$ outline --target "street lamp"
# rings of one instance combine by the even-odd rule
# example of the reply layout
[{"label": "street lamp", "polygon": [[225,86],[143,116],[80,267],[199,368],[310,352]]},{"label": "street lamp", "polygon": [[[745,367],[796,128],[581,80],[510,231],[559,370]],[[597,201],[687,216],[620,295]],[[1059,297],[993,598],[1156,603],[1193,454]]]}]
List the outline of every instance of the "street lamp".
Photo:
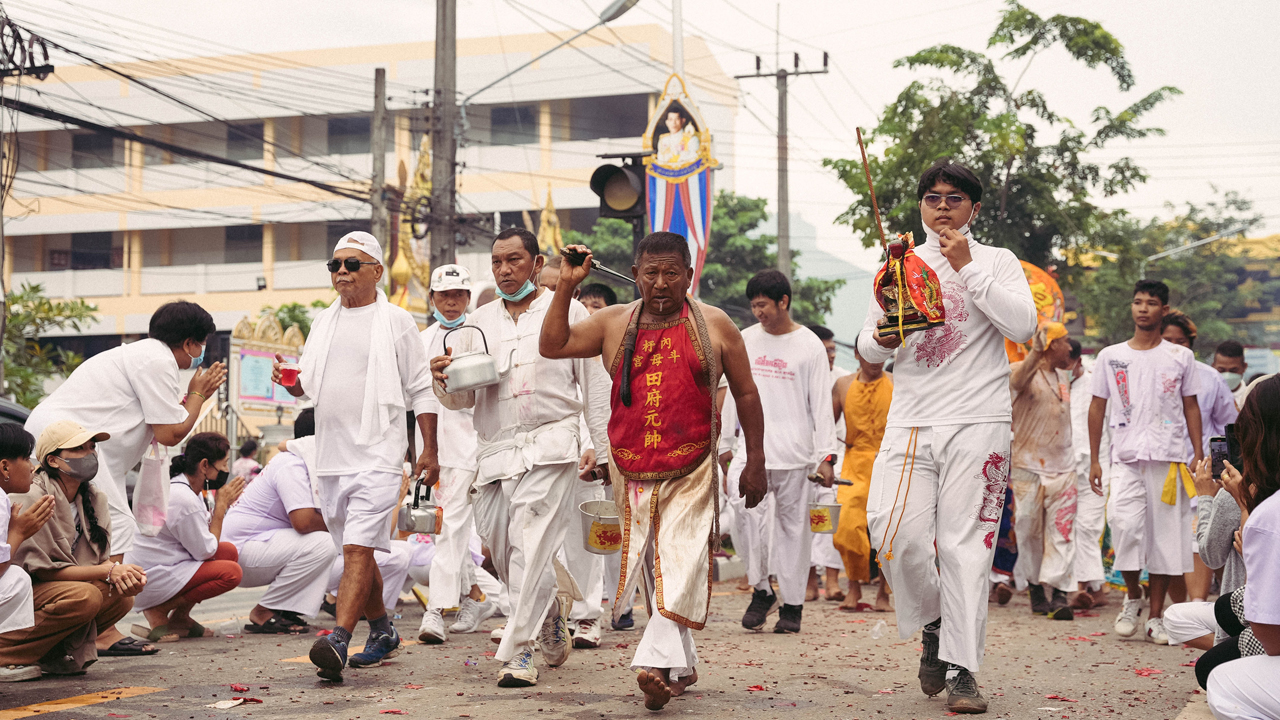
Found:
[{"label": "street lamp", "polygon": [[[1241,226],[1234,229],[1219,233],[1210,237],[1155,254],[1143,259],[1140,265],[1140,279],[1145,279],[1146,268],[1150,262],[1177,254],[1223,239],[1235,236],[1244,232],[1247,226]],[[1090,253],[1116,260],[1120,257],[1117,253],[1100,250],[1092,250]]]}]

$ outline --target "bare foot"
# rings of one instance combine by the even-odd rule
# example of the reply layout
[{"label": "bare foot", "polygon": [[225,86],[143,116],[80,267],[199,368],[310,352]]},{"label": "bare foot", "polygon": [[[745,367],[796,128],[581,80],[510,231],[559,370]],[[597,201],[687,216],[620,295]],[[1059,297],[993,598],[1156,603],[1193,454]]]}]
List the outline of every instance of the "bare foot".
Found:
[{"label": "bare foot", "polygon": [[637,675],[637,683],[645,697],[645,707],[652,711],[660,710],[671,700],[672,692],[667,683],[661,675],[661,671],[651,671],[641,670]]},{"label": "bare foot", "polygon": [[882,592],[877,595],[874,607],[875,612],[889,612],[893,610],[888,595]]},{"label": "bare foot", "polygon": [[681,678],[670,683],[670,689],[672,697],[677,697],[683,695],[687,687],[696,683],[698,679],[697,671],[694,669],[691,675]]}]

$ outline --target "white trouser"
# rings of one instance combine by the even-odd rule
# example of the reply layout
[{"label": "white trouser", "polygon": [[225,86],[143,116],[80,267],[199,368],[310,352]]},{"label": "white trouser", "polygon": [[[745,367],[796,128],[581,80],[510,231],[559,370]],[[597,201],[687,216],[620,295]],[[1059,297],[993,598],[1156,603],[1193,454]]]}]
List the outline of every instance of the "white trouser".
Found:
[{"label": "white trouser", "polygon": [[317,616],[325,594],[334,557],[339,554],[329,533],[321,531],[301,534],[292,528],[276,530],[269,541],[249,541],[237,548],[243,575],[240,587],[270,586],[258,603],[269,610],[288,611],[311,617]]},{"label": "white trouser", "polygon": [[473,511],[468,493],[475,476],[475,471],[442,466],[435,496],[436,503],[443,508],[443,528],[433,539],[435,550],[429,575],[429,609],[442,610],[458,606],[461,597],[469,592],[475,576],[474,563],[469,546],[474,530]]},{"label": "white trouser", "polygon": [[1175,646],[1206,635],[1216,635],[1220,632],[1216,619],[1214,602],[1182,602],[1165,607],[1163,615],[1163,624],[1169,640],[1169,644]]},{"label": "white trouser", "polygon": [[532,650],[535,637],[555,597],[557,587],[552,562],[557,550],[562,546],[570,520],[576,520],[572,507],[574,484],[578,482],[576,461],[560,464],[536,466],[519,476],[475,486],[471,490],[477,530],[487,547],[500,580],[507,586],[511,601],[511,613],[495,659],[505,663],[523,650]]},{"label": "white trouser", "polygon": [[[574,602],[569,621],[597,620],[603,615],[602,598],[604,594],[604,556],[589,552],[584,545],[579,527],[582,518],[578,508],[582,502],[604,500],[605,496],[602,481],[585,482],[579,479],[575,479],[570,522],[565,535],[562,562],[579,587],[585,600]],[[616,592],[616,583],[613,589]]]},{"label": "white trouser", "polygon": [[[383,602],[388,613],[393,614],[408,573],[412,554],[408,542],[397,540],[389,542],[390,552],[374,551],[374,559],[383,581]],[[344,557],[340,552],[332,564],[328,578],[327,591],[331,594],[337,595],[344,568]]]},{"label": "white trouser", "polygon": [[[1064,591],[1075,591],[1074,562],[1074,523],[1077,511],[1077,479],[1074,472],[1058,473],[1038,473],[1015,467],[1011,472],[1009,481],[1015,498],[1015,534],[1018,550],[1015,577],[1031,584],[1044,585]],[[1025,586],[1018,582],[1019,590]]]},{"label": "white trouser", "polygon": [[1001,422],[910,428],[887,428],[874,463],[868,499],[868,517],[872,543],[896,600],[895,605],[900,638],[907,639],[926,624],[941,618],[939,658],[977,673],[983,658],[987,617],[988,580],[1005,497],[1010,453],[1010,423]]},{"label": "white trouser", "polygon": [[641,567],[643,584],[649,594],[648,607],[653,609],[633,658],[631,670],[669,668],[669,680],[675,680],[692,674],[698,661],[691,630],[656,611],[658,605],[655,591],[653,537],[655,533],[650,533],[646,543],[644,561]]},{"label": "white trouser", "polygon": [[1110,462],[1102,462],[1102,496],[1093,493],[1089,480],[1090,463],[1087,455],[1077,461],[1077,508],[1075,524],[1075,545],[1074,578],[1077,583],[1087,583],[1092,591],[1099,589],[1105,580],[1101,546],[1106,520],[1107,497],[1110,487]]},{"label": "white trouser", "polygon": [[1209,707],[1217,720],[1273,720],[1280,717],[1280,684],[1276,683],[1280,675],[1280,656],[1268,656],[1260,655],[1235,660],[1225,664],[1209,675],[1207,686]]},{"label": "white trouser", "polygon": [[[811,565],[819,570],[828,569],[843,570],[843,560],[834,545],[834,534],[822,533],[813,533],[811,545]],[[810,483],[810,503],[837,504],[837,492],[835,487],[825,488],[817,483]],[[827,594],[834,592],[839,588],[826,588]]]},{"label": "white trouser", "polygon": [[[611,603],[615,602],[620,582],[622,552],[618,552],[603,556],[604,564],[604,578],[602,590],[603,598]],[[633,587],[631,594],[618,603],[624,607],[633,607],[637,590]],[[606,500],[614,501],[613,486],[609,485],[604,488]]]},{"label": "white trouser", "polygon": [[1174,506],[1163,502],[1161,496],[1170,467],[1168,461],[1139,461],[1132,463],[1112,463],[1112,490],[1108,507],[1108,521],[1111,527],[1115,556],[1114,569],[1118,571],[1137,571],[1145,569],[1151,574],[1178,575],[1192,571],[1194,566],[1191,547],[1192,527],[1190,503],[1181,480],[1176,480],[1177,494]]},{"label": "white trouser", "polygon": [[[760,555],[760,560],[766,567],[770,566],[773,532],[772,523],[768,526],[761,547],[752,547],[753,533],[748,529],[749,519],[749,512],[745,506],[745,498],[740,495],[740,478],[745,466],[745,456],[729,464],[726,482],[727,488],[726,507],[729,507],[730,523],[721,527],[728,527],[736,556],[747,570],[752,567],[752,554]],[[771,518],[775,500],[772,494],[768,494],[754,510]]]},{"label": "white trouser", "polygon": [[766,498],[772,498],[773,504],[767,507],[764,502],[754,508],[744,510],[744,517],[739,522],[750,548],[747,566],[748,582],[758,590],[770,591],[769,574],[777,576],[779,599],[785,605],[804,605],[812,543],[808,509],[809,485],[807,468],[791,469],[766,469],[767,491]]},{"label": "white trouser", "polygon": [[35,625],[32,579],[20,565],[10,565],[0,577],[0,633],[26,629]]}]

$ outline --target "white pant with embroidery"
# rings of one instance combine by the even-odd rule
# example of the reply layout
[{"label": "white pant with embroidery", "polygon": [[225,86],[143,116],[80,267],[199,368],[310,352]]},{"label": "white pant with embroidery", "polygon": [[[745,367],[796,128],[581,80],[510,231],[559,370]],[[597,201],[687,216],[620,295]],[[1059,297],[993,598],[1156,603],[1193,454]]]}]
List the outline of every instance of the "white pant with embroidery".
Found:
[{"label": "white pant with embroidery", "polygon": [[879,562],[895,595],[895,606],[900,637],[907,639],[923,626],[941,617],[939,658],[977,673],[983,658],[987,617],[988,579],[1004,501],[1009,465],[1011,433],[1008,421],[915,428],[887,428],[873,467],[868,504],[868,518],[872,543],[879,553]]},{"label": "white pant with embroidery", "polygon": [[1010,485],[1014,494],[1015,523],[1014,527],[1018,550],[1018,556],[1014,574],[1020,590],[1026,583],[1049,586],[1063,591],[1076,590],[1074,568],[1074,525],[1077,512],[1077,479],[1074,471],[1063,473],[1039,473],[1015,467],[1010,474]]}]

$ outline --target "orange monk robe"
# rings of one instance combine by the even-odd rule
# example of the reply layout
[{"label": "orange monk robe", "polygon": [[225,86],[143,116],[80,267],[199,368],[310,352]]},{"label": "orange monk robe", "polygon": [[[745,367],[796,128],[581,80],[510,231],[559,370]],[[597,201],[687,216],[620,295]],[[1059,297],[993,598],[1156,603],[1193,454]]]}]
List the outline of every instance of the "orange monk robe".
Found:
[{"label": "orange monk robe", "polygon": [[886,374],[870,383],[863,383],[854,378],[844,399],[845,439],[846,450],[840,477],[853,482],[852,486],[839,486],[837,496],[842,508],[834,543],[842,558],[850,582],[866,582],[870,580],[870,544],[867,525],[867,507],[872,467],[885,431],[892,394],[893,380]]}]

